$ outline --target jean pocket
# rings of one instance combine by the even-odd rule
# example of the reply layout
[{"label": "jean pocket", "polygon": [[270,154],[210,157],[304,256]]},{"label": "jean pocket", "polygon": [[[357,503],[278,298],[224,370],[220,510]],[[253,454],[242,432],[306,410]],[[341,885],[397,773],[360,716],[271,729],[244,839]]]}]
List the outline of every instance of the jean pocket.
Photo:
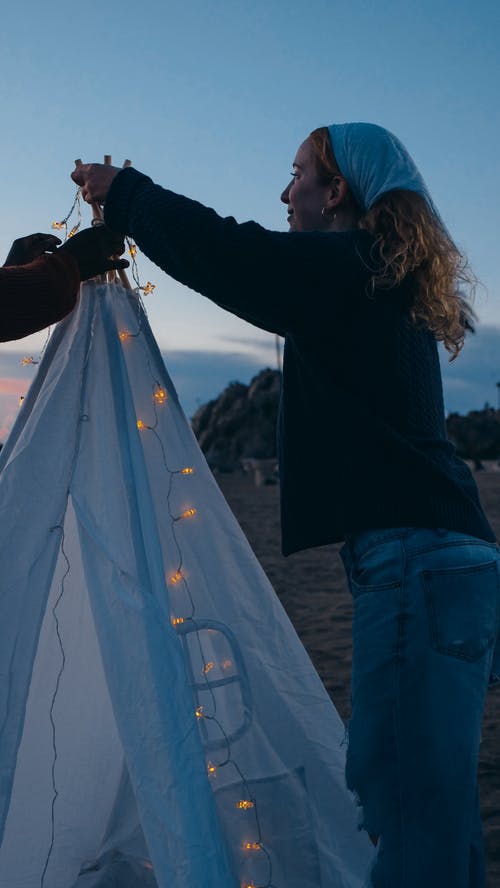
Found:
[{"label": "jean pocket", "polygon": [[353,597],[356,598],[361,595],[387,592],[402,586],[400,580],[382,583],[359,583],[351,576],[349,579],[349,584]]},{"label": "jean pocket", "polygon": [[497,560],[487,563],[459,568],[428,570],[423,572],[425,587],[425,596],[431,643],[433,649],[440,653],[471,662],[478,661],[492,644],[496,635],[498,623],[499,589]]},{"label": "jean pocket", "polygon": [[402,559],[400,542],[396,540],[372,546],[362,553],[351,556],[349,552],[341,552],[351,592],[354,598],[369,593],[386,592],[401,586]]}]

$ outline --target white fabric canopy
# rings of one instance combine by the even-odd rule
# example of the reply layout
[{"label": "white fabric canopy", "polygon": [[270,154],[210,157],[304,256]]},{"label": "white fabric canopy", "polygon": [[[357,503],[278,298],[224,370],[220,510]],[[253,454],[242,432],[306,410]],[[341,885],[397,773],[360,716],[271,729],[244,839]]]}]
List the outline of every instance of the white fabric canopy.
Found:
[{"label": "white fabric canopy", "polygon": [[363,885],[372,859],[371,845],[357,827],[357,811],[344,782],[344,727],[295,632],[215,482],[187,422],[137,297],[117,284],[85,284],[77,309],[56,328],[0,459],[0,888],[235,888],[244,884],[279,888],[356,888]]}]

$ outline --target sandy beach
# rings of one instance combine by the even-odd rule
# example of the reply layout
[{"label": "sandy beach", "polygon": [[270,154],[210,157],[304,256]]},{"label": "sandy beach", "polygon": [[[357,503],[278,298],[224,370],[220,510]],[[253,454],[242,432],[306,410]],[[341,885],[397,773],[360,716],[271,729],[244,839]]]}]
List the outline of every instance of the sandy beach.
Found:
[{"label": "sandy beach", "polygon": [[[280,553],[279,492],[276,486],[256,487],[250,474],[233,473],[217,475],[217,481],[297,631],[342,718],[347,721],[349,714],[352,606],[339,555],[339,546],[329,546],[313,549],[284,558]],[[484,720],[479,765],[479,780],[488,874],[488,888],[497,888],[500,884],[500,684],[488,693]],[[500,540],[500,472],[479,472],[476,476],[483,504],[496,535]]]}]

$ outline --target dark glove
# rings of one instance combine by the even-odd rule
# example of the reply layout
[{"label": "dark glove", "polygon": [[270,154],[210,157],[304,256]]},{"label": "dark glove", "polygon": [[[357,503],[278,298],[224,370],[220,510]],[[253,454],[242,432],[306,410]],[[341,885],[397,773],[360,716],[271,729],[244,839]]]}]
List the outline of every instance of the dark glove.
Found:
[{"label": "dark glove", "polygon": [[103,225],[99,225],[81,231],[70,238],[60,247],[58,252],[69,252],[77,261],[79,268],[81,280],[86,280],[110,270],[124,269],[129,266],[129,261],[113,258],[125,251],[124,237],[113,232]]},{"label": "dark glove", "polygon": [[37,233],[16,239],[13,243],[6,260],[5,266],[17,266],[27,264],[47,252],[54,252],[61,241],[58,237],[48,234]]}]

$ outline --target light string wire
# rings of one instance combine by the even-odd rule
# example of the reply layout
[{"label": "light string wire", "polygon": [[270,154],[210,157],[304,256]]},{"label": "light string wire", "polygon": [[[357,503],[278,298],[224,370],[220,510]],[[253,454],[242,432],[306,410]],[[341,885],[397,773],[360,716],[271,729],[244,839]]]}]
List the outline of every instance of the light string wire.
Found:
[{"label": "light string wire", "polygon": [[[64,218],[64,219],[58,222],[54,221],[51,226],[53,230],[65,230],[65,241],[69,238],[74,236],[81,226],[82,217],[81,212],[81,190],[78,186],[73,203],[68,213]],[[68,222],[75,210],[77,213],[77,220],[76,222],[68,233]]]},{"label": "light string wire", "polygon": [[56,802],[59,795],[55,775],[58,756],[57,745],[57,735],[54,714],[55,704],[66,662],[66,655],[63,643],[57,611],[66,590],[65,582],[71,570],[71,565],[67,554],[64,548],[64,521],[67,511],[71,488],[81,442],[81,423],[89,421],[89,415],[83,410],[85,401],[88,375],[88,367],[94,339],[95,317],[95,306],[94,306],[81,373],[80,402],[79,418],[67,489],[60,523],[50,528],[51,533],[57,530],[61,530],[61,538],[60,551],[66,563],[66,570],[61,579],[61,588],[52,610],[61,657],[61,661],[51,702],[49,713],[52,731],[52,738],[53,758],[51,770],[52,789],[53,793],[51,805],[51,839],[40,882],[40,888],[44,888],[45,879],[55,843],[55,812]]},{"label": "light string wire", "polygon": [[51,612],[54,620],[56,633],[61,655],[61,661],[51,702],[49,714],[52,732],[52,740],[53,758],[51,772],[53,795],[51,805],[51,838],[40,882],[41,888],[43,888],[47,871],[54,846],[55,838],[55,806],[59,793],[56,785],[55,776],[56,765],[58,756],[56,741],[56,727],[54,719],[54,709],[60,683],[66,662],[65,652],[60,631],[59,620],[57,614],[57,608],[64,594],[65,588],[65,581],[71,570],[71,566],[64,548],[64,525],[57,525],[49,529],[53,532],[57,530],[61,530],[61,538],[60,551],[66,563],[66,570],[62,577],[60,591]]},{"label": "light string wire", "polygon": [[[140,281],[137,260],[136,262],[137,251],[138,253],[137,247],[130,237],[126,236],[125,238],[128,248],[128,252],[131,258],[131,270],[133,279],[136,285],[136,289],[140,299],[140,294],[141,290],[144,295],[148,295],[153,292],[156,286],[149,281],[143,286]],[[143,303],[142,308],[147,317]]]},{"label": "light string wire", "polygon": [[[225,758],[214,765],[209,761],[207,765],[209,777],[214,778],[218,769],[232,764],[241,782],[245,799],[240,801],[241,806],[240,810],[246,811],[251,810],[255,820],[256,837],[254,841],[243,842],[243,851],[261,851],[265,856],[268,869],[268,880],[258,886],[252,882],[242,883],[241,888],[276,888],[272,880],[272,862],[270,854],[263,841],[262,831],[257,802],[250,789],[248,781],[237,761],[233,758],[230,738],[217,715],[217,702],[209,677],[208,663],[203,647],[194,599],[184,569],[184,561],[175,526],[183,519],[191,517],[198,513],[196,509],[188,509],[180,515],[174,514],[171,507],[171,498],[173,491],[175,477],[184,474],[189,476],[192,472],[188,468],[174,469],[169,466],[163,441],[158,432],[159,418],[158,407],[167,402],[167,395],[153,372],[148,356],[147,365],[153,382],[152,393],[152,401],[154,420],[150,425],[140,419],[136,420],[139,432],[148,431],[152,433],[159,445],[163,464],[168,476],[166,500],[172,538],[177,552],[177,566],[171,578],[171,583],[184,587],[189,606],[184,616],[179,618],[173,617],[171,621],[175,628],[187,622],[192,623],[201,661],[204,665],[202,675],[212,702],[212,711],[209,715],[199,706],[195,711],[196,717],[214,723],[219,730],[225,746]],[[120,336],[123,345],[127,341]]]},{"label": "light string wire", "polygon": [[[80,228],[82,219],[81,208],[81,189],[77,188],[76,194],[72,205],[68,213],[64,219],[58,222],[54,221],[51,226],[53,230],[64,230],[65,234],[64,238],[64,242],[75,235]],[[36,359],[31,355],[23,356],[20,362],[21,366],[37,365],[41,362],[49,341],[53,327],[49,326],[43,346]],[[68,233],[68,221],[76,210],[77,218],[75,223]],[[19,401],[20,406],[23,401],[25,396],[20,396]]]},{"label": "light string wire", "polygon": [[[80,228],[82,223],[81,200],[81,188],[78,187],[70,210],[62,220],[52,222],[52,229],[65,232],[64,242],[75,235]],[[136,258],[137,252],[137,247],[130,237],[125,237],[131,261],[132,276],[136,285],[135,291],[141,308],[147,319],[147,312],[141,298],[141,292],[145,295],[151,294],[157,286],[148,280],[144,286],[140,280]],[[32,355],[24,355],[20,362],[22,367],[37,365],[41,362],[51,336],[52,328],[50,325],[47,330],[47,335],[41,350],[36,358]],[[142,315],[138,310],[139,327],[135,333],[126,333],[125,336],[134,337],[139,335]],[[68,222],[76,211],[76,220],[68,233]],[[99,225],[103,224],[100,219],[94,218],[91,225]],[[20,394],[18,404],[21,406],[25,396]]]}]

